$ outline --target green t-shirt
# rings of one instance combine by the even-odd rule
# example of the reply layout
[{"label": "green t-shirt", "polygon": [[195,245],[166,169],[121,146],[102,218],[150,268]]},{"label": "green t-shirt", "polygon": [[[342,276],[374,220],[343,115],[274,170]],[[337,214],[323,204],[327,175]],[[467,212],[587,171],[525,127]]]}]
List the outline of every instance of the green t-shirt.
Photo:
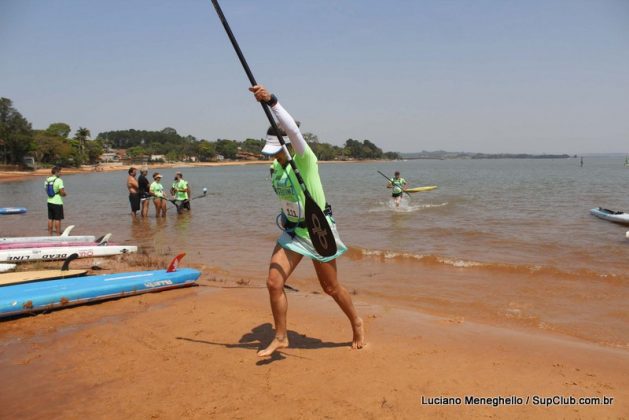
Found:
[{"label": "green t-shirt", "polygon": [[397,178],[399,179],[393,178],[392,177],[391,182],[393,189],[393,193],[395,194],[399,194],[403,191],[402,187],[406,184],[406,180],[403,178]]},{"label": "green t-shirt", "polygon": [[47,178],[45,182],[45,188],[47,188],[48,183],[51,182],[53,183],[53,189],[56,194],[52,197],[48,197],[47,202],[52,204],[63,205],[63,199],[59,192],[64,188],[63,180],[57,176],[54,175]]},{"label": "green t-shirt", "polygon": [[188,188],[188,182],[182,179],[173,183],[171,188],[176,191],[175,194],[175,200],[181,201],[186,200],[190,197],[189,196],[187,192],[183,191],[178,191],[180,190],[184,190]]},{"label": "green t-shirt", "polygon": [[[273,169],[272,182],[273,187],[280,202],[282,212],[290,222],[300,222],[305,220],[305,196],[302,189],[299,184],[290,163],[284,169],[276,159],[272,164]],[[317,159],[315,155],[308,146],[304,153],[301,155],[296,154],[293,158],[301,174],[307,189],[319,207],[323,210],[325,207],[326,201],[318,170]],[[304,237],[308,237],[308,233],[306,228],[296,228],[295,233],[299,236]]]},{"label": "green t-shirt", "polygon": [[150,191],[154,196],[155,197],[160,198],[164,198],[163,186],[162,184],[157,182],[158,181],[154,181],[150,186]]}]

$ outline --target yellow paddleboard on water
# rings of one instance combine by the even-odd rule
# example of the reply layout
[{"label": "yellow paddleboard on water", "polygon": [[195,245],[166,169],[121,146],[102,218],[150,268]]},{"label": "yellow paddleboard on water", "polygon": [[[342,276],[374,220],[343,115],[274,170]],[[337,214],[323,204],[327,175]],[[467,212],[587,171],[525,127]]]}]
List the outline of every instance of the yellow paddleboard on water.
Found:
[{"label": "yellow paddleboard on water", "polygon": [[22,283],[40,281],[58,279],[81,276],[86,274],[88,270],[41,270],[39,271],[25,271],[0,274],[0,287],[5,286]]},{"label": "yellow paddleboard on water", "polygon": [[405,192],[409,193],[424,192],[431,191],[437,188],[437,186],[426,186],[422,187],[411,188],[404,190]]}]

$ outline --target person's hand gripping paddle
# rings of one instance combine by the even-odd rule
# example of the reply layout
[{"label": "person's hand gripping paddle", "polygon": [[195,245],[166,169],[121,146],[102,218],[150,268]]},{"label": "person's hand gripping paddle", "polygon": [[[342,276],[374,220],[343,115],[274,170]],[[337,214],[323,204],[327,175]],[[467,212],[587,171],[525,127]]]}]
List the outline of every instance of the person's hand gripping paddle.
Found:
[{"label": "person's hand gripping paddle", "polygon": [[[275,132],[285,154],[305,195],[305,221],[309,235],[315,249],[321,256],[328,257],[335,255],[337,252],[337,248],[334,236],[331,228],[322,210],[314,200],[308,190],[300,173],[287,148],[269,108],[265,103],[260,102],[263,109],[272,127]],[[212,0],[212,3],[219,17],[252,86],[256,86],[257,83],[233,34],[217,0]]]}]

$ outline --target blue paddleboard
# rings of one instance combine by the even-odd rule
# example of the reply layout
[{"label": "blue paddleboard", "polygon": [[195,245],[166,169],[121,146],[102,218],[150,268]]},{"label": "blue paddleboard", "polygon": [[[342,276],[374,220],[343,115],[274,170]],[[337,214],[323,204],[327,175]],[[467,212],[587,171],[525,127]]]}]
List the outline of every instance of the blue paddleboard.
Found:
[{"label": "blue paddleboard", "polygon": [[131,272],[80,277],[10,285],[0,287],[0,318],[10,316],[59,308],[91,302],[183,287],[194,285],[201,273],[197,270],[189,268],[181,268],[170,272],[163,270]]},{"label": "blue paddleboard", "polygon": [[28,212],[27,211],[27,209],[22,207],[0,207],[0,215],[19,214]]}]

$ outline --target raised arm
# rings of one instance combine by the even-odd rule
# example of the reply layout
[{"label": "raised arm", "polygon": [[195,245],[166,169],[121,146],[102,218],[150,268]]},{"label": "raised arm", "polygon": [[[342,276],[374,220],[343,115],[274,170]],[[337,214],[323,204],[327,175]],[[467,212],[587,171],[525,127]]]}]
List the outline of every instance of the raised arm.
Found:
[{"label": "raised arm", "polygon": [[257,85],[249,88],[250,91],[253,92],[257,100],[266,104],[270,107],[279,125],[286,133],[297,154],[302,154],[307,150],[308,146],[295,121],[292,117],[280,104],[275,96],[270,93],[263,85]]}]

